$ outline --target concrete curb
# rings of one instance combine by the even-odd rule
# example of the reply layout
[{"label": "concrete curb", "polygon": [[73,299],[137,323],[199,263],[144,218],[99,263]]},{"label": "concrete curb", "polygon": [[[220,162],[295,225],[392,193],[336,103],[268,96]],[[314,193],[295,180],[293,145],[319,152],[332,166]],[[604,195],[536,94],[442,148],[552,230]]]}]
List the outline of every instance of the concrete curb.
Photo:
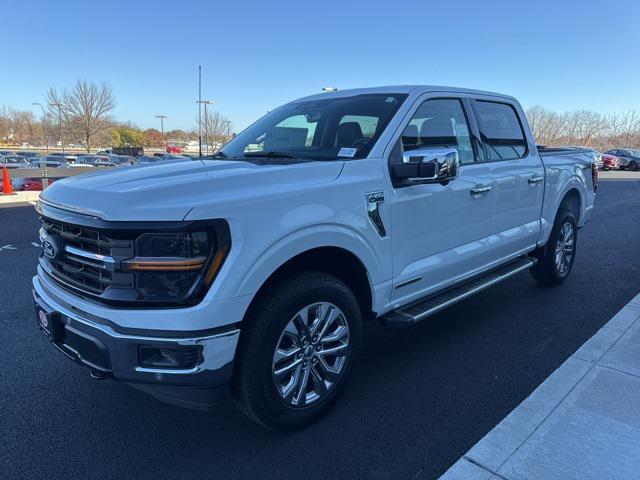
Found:
[{"label": "concrete curb", "polygon": [[553,373],[527,398],[491,431],[479,441],[442,476],[442,480],[535,479],[565,479],[640,478],[640,455],[635,449],[640,448],[640,420],[634,421],[640,406],[640,293],[612,318]]},{"label": "concrete curb", "polygon": [[36,191],[34,192],[15,192],[15,195],[0,195],[0,206],[18,203],[34,203],[38,200],[40,192]]}]

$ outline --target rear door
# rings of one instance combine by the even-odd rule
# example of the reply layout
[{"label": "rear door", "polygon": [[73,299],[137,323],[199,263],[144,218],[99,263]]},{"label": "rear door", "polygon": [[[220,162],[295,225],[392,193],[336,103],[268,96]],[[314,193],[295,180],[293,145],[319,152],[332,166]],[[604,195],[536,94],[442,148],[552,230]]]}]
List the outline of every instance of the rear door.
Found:
[{"label": "rear door", "polygon": [[[470,111],[467,100],[454,97],[440,98],[430,98],[423,96],[403,127],[390,157],[390,163],[401,161],[403,151],[433,147],[451,147],[457,149],[461,164],[457,178],[444,184],[402,183],[393,180],[393,189],[391,201],[393,266],[393,285],[392,302],[402,304],[446,287],[481,269],[489,262],[485,242],[491,231],[492,189],[491,167],[479,161],[469,120]],[[473,191],[479,188],[484,191],[476,195]]]},{"label": "rear door", "polygon": [[495,100],[475,99],[472,103],[481,139],[485,160],[490,167],[493,180],[493,210],[491,222],[491,239],[489,243],[493,258],[499,261],[526,253],[535,247],[541,228],[540,222],[545,184],[545,174],[543,164],[532,141],[530,141],[531,135],[526,133],[524,115],[519,105],[506,99]]}]

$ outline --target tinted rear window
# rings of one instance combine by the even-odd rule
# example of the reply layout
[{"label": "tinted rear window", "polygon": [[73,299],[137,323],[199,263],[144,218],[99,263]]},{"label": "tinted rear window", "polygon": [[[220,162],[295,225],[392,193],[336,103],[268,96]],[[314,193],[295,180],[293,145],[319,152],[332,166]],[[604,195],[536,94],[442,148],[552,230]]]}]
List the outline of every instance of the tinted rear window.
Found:
[{"label": "tinted rear window", "polygon": [[527,151],[526,139],[515,109],[510,104],[484,101],[475,101],[475,110],[482,139],[486,149],[486,156],[489,161],[517,159],[525,156]]}]

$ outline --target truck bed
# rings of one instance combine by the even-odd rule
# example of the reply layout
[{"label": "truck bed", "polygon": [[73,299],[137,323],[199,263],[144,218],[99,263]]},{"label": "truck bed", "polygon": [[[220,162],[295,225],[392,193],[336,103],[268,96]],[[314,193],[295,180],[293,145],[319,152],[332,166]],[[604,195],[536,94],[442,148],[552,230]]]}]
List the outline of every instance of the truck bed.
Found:
[{"label": "truck bed", "polygon": [[561,155],[566,155],[580,153],[589,153],[592,151],[586,148],[572,147],[553,147],[537,146],[538,153],[542,157],[554,155],[554,156]]}]

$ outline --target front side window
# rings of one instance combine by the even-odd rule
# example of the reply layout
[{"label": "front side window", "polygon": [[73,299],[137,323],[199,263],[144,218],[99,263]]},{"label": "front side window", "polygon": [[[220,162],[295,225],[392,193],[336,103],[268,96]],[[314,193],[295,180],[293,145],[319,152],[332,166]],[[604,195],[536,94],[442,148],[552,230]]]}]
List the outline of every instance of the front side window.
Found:
[{"label": "front side window", "polygon": [[366,94],[347,97],[332,97],[328,94],[327,98],[289,103],[271,112],[241,133],[222,148],[221,153],[232,158],[244,158],[248,156],[270,155],[275,156],[279,154],[307,160],[328,160],[344,158],[364,158],[370,152],[378,138],[407,96],[403,94]]},{"label": "front side window", "polygon": [[424,102],[418,109],[404,130],[402,136],[402,144],[404,151],[435,147],[446,147],[455,148],[458,152],[460,163],[465,164],[474,163],[475,159],[468,125],[462,105],[459,99],[432,99]]},{"label": "front side window", "polygon": [[488,161],[510,160],[522,158],[527,154],[527,144],[523,130],[515,109],[509,104],[485,101],[474,101],[474,107],[482,141],[486,149],[486,157]]}]

